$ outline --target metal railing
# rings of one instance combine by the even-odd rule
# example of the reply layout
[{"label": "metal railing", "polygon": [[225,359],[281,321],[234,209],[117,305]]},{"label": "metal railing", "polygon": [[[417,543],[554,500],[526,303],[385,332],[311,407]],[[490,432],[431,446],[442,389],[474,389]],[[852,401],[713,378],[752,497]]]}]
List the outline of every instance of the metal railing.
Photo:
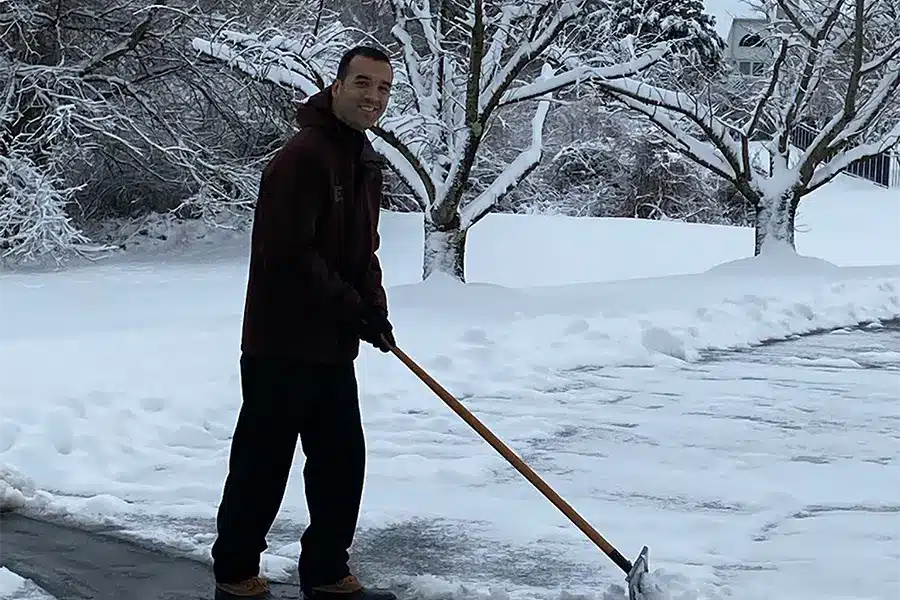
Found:
[{"label": "metal railing", "polygon": [[888,188],[900,188],[900,150],[894,150],[890,157],[890,180]]},{"label": "metal railing", "polygon": [[[855,161],[844,169],[844,173],[864,179],[886,188],[900,187],[900,156],[896,151],[890,152],[886,151],[879,154]],[[812,143],[819,132],[810,126],[798,124],[791,133],[791,143],[802,150],[807,149]]]}]

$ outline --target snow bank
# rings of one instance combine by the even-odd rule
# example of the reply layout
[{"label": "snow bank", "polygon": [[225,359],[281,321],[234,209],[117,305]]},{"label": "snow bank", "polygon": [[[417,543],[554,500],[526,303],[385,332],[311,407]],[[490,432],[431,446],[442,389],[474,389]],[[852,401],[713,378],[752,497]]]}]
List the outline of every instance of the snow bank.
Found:
[{"label": "snow bank", "polygon": [[892,243],[900,229],[900,192],[896,189],[885,189],[849,176],[839,176],[829,184],[815,191],[801,201],[796,219],[797,232],[796,237],[798,251],[802,254],[817,257],[841,266],[900,265],[900,244]]},{"label": "snow bank", "polygon": [[[468,233],[467,256],[467,279],[471,282],[514,287],[587,283],[699,273],[718,265],[752,256],[754,244],[754,230],[747,228],[626,219],[491,214]],[[802,200],[797,217],[796,246],[801,255],[820,259],[842,267],[882,265],[900,265],[900,244],[894,243],[900,223],[900,206],[896,189],[887,190],[843,175]],[[421,275],[421,259],[423,239],[421,217],[415,214],[384,214],[382,229],[387,282],[391,286],[419,282]]]},{"label": "snow bank", "polygon": [[36,585],[30,580],[24,578],[4,567],[0,567],[0,600],[54,600],[53,597]]},{"label": "snow bank", "polygon": [[[468,233],[466,275],[469,283],[519,288],[534,286],[579,284],[698,273],[725,261],[740,259],[753,252],[753,231],[747,228],[616,218],[579,218],[562,216],[490,214]],[[382,258],[388,266],[385,271],[386,283],[390,286],[418,283],[421,279],[421,259],[423,239],[421,216],[416,214],[386,214],[382,218]]]},{"label": "snow bank", "polygon": [[[768,341],[864,323],[876,323],[900,317],[900,269],[813,269],[812,274],[786,276],[781,269],[769,273],[769,258],[760,258],[695,275],[570,286],[518,289],[486,285],[462,285],[438,277],[425,283],[395,288],[391,293],[398,344],[446,387],[465,398],[515,397],[527,390],[544,390],[566,385],[573,372],[621,367],[649,367],[677,365],[698,360],[707,349],[742,349]],[[366,387],[375,396],[406,397],[410,379],[402,366],[367,352],[360,363]]]}]

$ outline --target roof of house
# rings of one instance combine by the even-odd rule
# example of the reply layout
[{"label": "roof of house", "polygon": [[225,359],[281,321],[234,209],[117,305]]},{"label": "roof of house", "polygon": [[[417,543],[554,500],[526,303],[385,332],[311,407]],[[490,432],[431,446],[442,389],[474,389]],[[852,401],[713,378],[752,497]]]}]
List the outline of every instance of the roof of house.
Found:
[{"label": "roof of house", "polygon": [[706,12],[716,18],[716,31],[723,39],[727,39],[732,23],[736,19],[753,19],[762,18],[762,15],[746,0],[704,0]]}]

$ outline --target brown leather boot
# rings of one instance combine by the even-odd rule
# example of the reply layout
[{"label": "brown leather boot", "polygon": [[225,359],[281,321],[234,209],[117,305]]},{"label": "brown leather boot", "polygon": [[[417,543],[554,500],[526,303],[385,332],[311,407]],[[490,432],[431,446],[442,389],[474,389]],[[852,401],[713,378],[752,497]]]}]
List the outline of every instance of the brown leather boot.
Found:
[{"label": "brown leather boot", "polygon": [[355,576],[350,575],[332,584],[312,587],[308,591],[303,589],[303,597],[307,600],[397,600],[397,596],[390,591],[364,587]]},{"label": "brown leather boot", "polygon": [[267,580],[264,577],[254,576],[239,582],[231,583],[216,583],[215,600],[274,600],[271,594]]}]

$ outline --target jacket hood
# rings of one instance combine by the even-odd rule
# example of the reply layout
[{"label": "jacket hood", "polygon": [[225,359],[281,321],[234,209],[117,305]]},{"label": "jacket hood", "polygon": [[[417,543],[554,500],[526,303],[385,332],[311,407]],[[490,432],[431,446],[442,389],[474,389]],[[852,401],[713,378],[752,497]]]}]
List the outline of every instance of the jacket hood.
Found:
[{"label": "jacket hood", "polygon": [[301,103],[297,109],[295,116],[295,120],[300,127],[316,126],[323,127],[336,128],[344,126],[334,115],[331,109],[332,97],[331,92],[331,88],[328,87],[323,90],[312,95],[305,102]]},{"label": "jacket hood", "polygon": [[332,96],[331,87],[329,86],[313,95],[298,106],[295,116],[295,120],[300,127],[316,127],[328,129],[336,134],[350,147],[359,148],[362,159],[366,162],[382,164],[383,160],[372,146],[367,135],[346,125],[335,116],[332,110]]}]

